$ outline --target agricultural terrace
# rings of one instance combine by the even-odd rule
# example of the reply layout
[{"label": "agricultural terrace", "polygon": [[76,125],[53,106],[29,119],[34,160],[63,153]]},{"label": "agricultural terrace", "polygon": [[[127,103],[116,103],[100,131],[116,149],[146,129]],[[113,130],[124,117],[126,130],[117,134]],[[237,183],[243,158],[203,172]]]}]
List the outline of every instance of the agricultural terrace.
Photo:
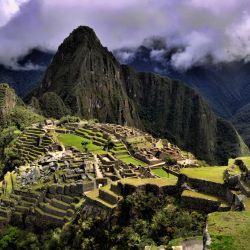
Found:
[{"label": "agricultural terrace", "polygon": [[182,194],[182,196],[185,196],[195,198],[205,199],[208,200],[219,201],[219,198],[215,196],[204,193],[192,191],[190,190],[184,190]]},{"label": "agricultural terrace", "polygon": [[142,166],[147,166],[147,164],[135,158],[128,154],[124,154],[126,155],[117,155],[116,158],[122,161],[127,164],[133,164],[137,166],[139,165]]},{"label": "agricultural terrace", "polygon": [[[102,144],[100,142],[102,134],[101,132],[91,132],[91,130],[82,129],[81,131],[85,130],[83,131],[85,132],[78,133],[78,135],[72,134],[58,134],[57,139],[65,146],[72,146],[83,152],[90,152],[98,154],[105,154],[108,152],[103,150],[104,146],[106,142],[103,140]],[[137,166],[139,165],[142,166],[147,166],[147,164],[135,158],[128,154],[128,152],[124,145],[121,143],[115,143],[113,148],[108,151],[114,154],[116,158],[122,161],[127,164],[133,164]]]},{"label": "agricultural terrace", "polygon": [[160,186],[163,186],[176,185],[177,181],[177,179],[173,179],[161,178],[160,179],[156,178],[150,178],[140,179],[126,178],[119,181],[124,184],[129,184],[134,186],[138,186],[148,184]]},{"label": "agricultural terrace", "polygon": [[235,159],[229,159],[229,163],[228,164],[229,166],[233,165],[236,159],[239,159],[243,161],[249,170],[250,170],[250,157],[248,156],[244,156],[246,157],[239,157]]},{"label": "agricultural terrace", "polygon": [[212,245],[211,243],[210,249],[217,250],[225,249],[236,250],[248,250],[250,245],[249,229],[250,227],[250,212],[247,211],[243,212],[235,212],[231,211],[229,212],[222,212],[224,213],[218,212],[212,213],[208,215],[208,231],[210,235],[212,240]]},{"label": "agricultural terrace", "polygon": [[[85,151],[89,152],[100,153],[105,153],[107,152],[103,150],[103,147],[99,146],[93,144],[91,140],[87,139],[77,135],[71,134],[59,134],[58,137],[58,139],[63,145],[68,146],[72,146],[76,148],[80,151],[85,152]],[[85,146],[81,143],[86,142]],[[86,147],[86,151],[85,149]]]},{"label": "agricultural terrace", "polygon": [[183,174],[191,178],[204,180],[218,183],[223,184],[224,182],[224,171],[229,167],[225,166],[227,167],[210,167],[192,168],[185,168],[181,170],[181,174]]},{"label": "agricultural terrace", "polygon": [[177,177],[173,175],[168,173],[161,168],[156,168],[158,169],[151,169],[151,172],[156,175],[162,178],[175,179],[177,179]]}]

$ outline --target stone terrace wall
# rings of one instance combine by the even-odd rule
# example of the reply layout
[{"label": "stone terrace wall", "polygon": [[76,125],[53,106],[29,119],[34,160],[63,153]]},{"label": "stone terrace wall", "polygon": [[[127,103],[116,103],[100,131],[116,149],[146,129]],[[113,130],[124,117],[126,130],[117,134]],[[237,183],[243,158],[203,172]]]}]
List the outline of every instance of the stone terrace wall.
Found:
[{"label": "stone terrace wall", "polygon": [[145,184],[137,186],[125,183],[118,182],[117,187],[121,195],[126,196],[139,191],[151,192],[157,195],[161,193],[166,194],[174,194],[178,192],[178,189],[176,185],[172,185],[164,186],[161,187],[156,185],[150,184]]},{"label": "stone terrace wall", "polygon": [[197,210],[204,211],[208,213],[209,213],[213,212],[218,211],[219,205],[220,207],[220,202],[216,201],[208,200],[200,198],[194,197],[196,198],[191,197],[183,196],[181,198],[181,206],[182,206],[186,208]]},{"label": "stone terrace wall", "polygon": [[55,184],[50,186],[48,189],[48,193],[52,194],[56,194],[73,195],[83,195],[83,193],[94,189],[95,187],[95,182],[93,181],[91,181],[87,183],[80,183],[63,185],[59,185]]},{"label": "stone terrace wall", "polygon": [[178,181],[178,185],[179,187],[185,182],[186,182],[193,187],[192,188],[196,189],[197,191],[216,196],[220,197],[224,199],[229,203],[231,204],[236,201],[234,200],[236,199],[235,195],[229,188],[227,184],[222,184],[209,181],[191,178],[181,174]]}]

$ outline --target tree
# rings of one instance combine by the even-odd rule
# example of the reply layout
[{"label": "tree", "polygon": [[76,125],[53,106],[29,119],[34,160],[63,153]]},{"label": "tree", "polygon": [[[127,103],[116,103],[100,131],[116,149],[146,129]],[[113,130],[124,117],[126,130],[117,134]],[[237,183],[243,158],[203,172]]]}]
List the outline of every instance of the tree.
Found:
[{"label": "tree", "polygon": [[12,127],[9,127],[5,129],[3,129],[0,133],[0,157],[4,155],[4,151],[5,149],[10,143],[12,141],[16,138],[17,134],[17,132],[16,134],[17,128],[14,126],[10,126]]},{"label": "tree", "polygon": [[166,163],[166,164],[170,165],[174,165],[177,164],[177,160],[173,158],[168,155],[168,156],[165,157],[164,160]]},{"label": "tree", "polygon": [[84,140],[85,141],[81,141],[83,142],[81,143],[86,153],[87,152],[88,152],[87,144],[88,146],[89,142],[85,140]]},{"label": "tree", "polygon": [[112,149],[115,145],[113,141],[109,138],[107,141],[107,142],[104,146],[104,150],[108,151]]}]

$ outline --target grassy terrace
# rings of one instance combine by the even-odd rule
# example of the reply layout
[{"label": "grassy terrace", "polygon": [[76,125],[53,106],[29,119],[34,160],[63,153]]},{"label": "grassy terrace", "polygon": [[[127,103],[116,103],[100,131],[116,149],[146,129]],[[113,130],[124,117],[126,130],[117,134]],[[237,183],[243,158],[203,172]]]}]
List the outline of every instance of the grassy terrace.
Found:
[{"label": "grassy terrace", "polygon": [[113,205],[99,198],[99,189],[95,189],[91,191],[85,193],[86,197],[87,197],[92,200],[94,200],[99,203],[105,206],[111,208],[113,208],[117,205]]},{"label": "grassy terrace", "polygon": [[229,166],[234,164],[234,161],[237,159],[241,159],[245,164],[250,171],[250,157],[248,156],[244,157],[239,157],[235,159],[229,159]]},{"label": "grassy terrace", "polygon": [[250,213],[250,198],[246,198],[243,202],[245,206],[246,211],[249,211]]},{"label": "grassy terrace", "polygon": [[58,137],[58,139],[63,145],[68,146],[72,146],[76,148],[81,151],[85,152],[85,150],[82,144],[80,144],[84,141],[88,141],[86,142],[90,143],[86,145],[88,152],[101,153],[107,153],[106,150],[105,152],[101,146],[94,145],[91,140],[86,139],[80,136],[72,134],[59,134]]},{"label": "grassy terrace", "polygon": [[117,155],[116,158],[122,161],[127,164],[133,164],[137,166],[139,165],[143,166],[147,166],[147,164],[141,161],[136,159],[128,154],[124,154],[126,155]]},{"label": "grassy terrace", "polygon": [[250,245],[249,229],[250,227],[250,212],[235,212],[229,211],[231,212],[222,212],[224,213],[216,212],[208,215],[208,230],[212,240],[211,250],[219,250],[223,249],[238,250],[248,250]]},{"label": "grassy terrace", "polygon": [[138,186],[148,184],[156,185],[161,187],[162,186],[169,186],[176,185],[177,181],[177,179],[158,178],[149,178],[141,179],[125,178],[118,182],[120,182],[124,184],[129,184],[134,186]]},{"label": "grassy terrace", "polygon": [[216,201],[221,201],[220,198],[219,198],[215,196],[210,195],[203,193],[202,193],[188,190],[184,190],[182,194],[182,196],[190,197],[194,198],[198,198],[207,200]]},{"label": "grassy terrace", "polygon": [[185,168],[181,170],[181,173],[191,178],[205,180],[217,183],[223,184],[224,182],[223,178],[224,176],[224,171],[228,168],[226,167],[203,167],[199,168]]},{"label": "grassy terrace", "polygon": [[156,175],[163,178],[173,179],[177,179],[177,177],[168,173],[161,168],[156,168],[158,169],[152,169],[151,172]]}]

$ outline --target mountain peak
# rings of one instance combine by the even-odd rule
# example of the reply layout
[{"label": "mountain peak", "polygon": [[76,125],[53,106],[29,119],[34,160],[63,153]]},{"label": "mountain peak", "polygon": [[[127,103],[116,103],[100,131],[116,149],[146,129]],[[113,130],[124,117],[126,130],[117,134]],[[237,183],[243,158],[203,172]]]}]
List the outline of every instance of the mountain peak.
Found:
[{"label": "mountain peak", "polygon": [[[112,54],[101,44],[94,31],[90,27],[80,26],[71,33],[63,42],[47,70],[39,90],[33,95],[33,103],[48,117],[58,117],[59,111],[82,117],[86,119],[97,119],[101,122],[124,124],[134,127],[138,127],[159,137],[166,137],[178,145],[210,163],[226,164],[228,156],[240,154],[239,141],[238,135],[232,126],[215,116],[206,103],[196,92],[180,82],[148,73],[138,73],[125,66],[121,67]],[[232,146],[231,152],[226,145]],[[222,133],[227,130],[228,135]],[[223,154],[228,151],[228,155]]]},{"label": "mountain peak", "polygon": [[94,30],[87,26],[79,26],[79,27],[73,30],[70,34],[63,42],[60,46],[59,49],[59,51],[71,48],[74,49],[78,48],[80,46],[86,46],[89,48],[90,48],[97,45],[101,47],[101,43],[97,37],[94,31]]}]

